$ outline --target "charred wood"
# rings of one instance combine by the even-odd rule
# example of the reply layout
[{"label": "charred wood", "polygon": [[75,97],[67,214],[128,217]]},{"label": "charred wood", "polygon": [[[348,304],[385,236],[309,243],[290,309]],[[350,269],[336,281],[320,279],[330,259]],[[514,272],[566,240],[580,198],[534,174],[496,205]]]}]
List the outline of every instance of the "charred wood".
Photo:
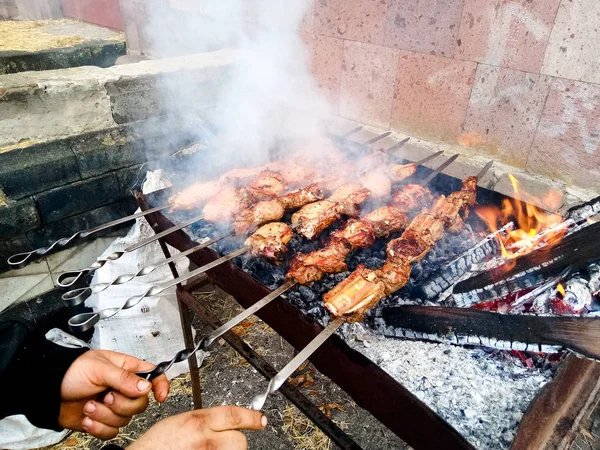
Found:
[{"label": "charred wood", "polygon": [[600,197],[597,197],[587,202],[576,206],[575,206],[566,211],[565,218],[566,220],[570,219],[577,223],[585,220],[597,214],[600,214]]},{"label": "charred wood", "polygon": [[395,307],[381,308],[370,320],[374,321],[375,328],[381,330],[387,336],[448,342],[460,345],[477,345],[508,350],[517,350],[549,353],[565,348],[590,358],[600,359],[600,318],[568,316],[547,316],[527,314],[506,314],[463,308],[415,306],[399,306]]}]

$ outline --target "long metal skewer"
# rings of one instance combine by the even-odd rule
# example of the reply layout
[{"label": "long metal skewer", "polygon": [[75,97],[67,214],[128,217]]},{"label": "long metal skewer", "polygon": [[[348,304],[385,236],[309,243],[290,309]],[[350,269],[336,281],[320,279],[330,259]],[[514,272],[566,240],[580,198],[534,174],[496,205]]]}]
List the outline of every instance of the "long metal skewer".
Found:
[{"label": "long metal skewer", "polygon": [[270,381],[266,391],[255,396],[250,404],[250,408],[256,410],[261,410],[269,394],[278,390],[283,384],[302,364],[306,360],[346,321],[342,318],[336,318],[322,331],[297,355],[274,377]]},{"label": "long metal skewer", "polygon": [[[266,391],[255,396],[250,405],[250,409],[259,410],[263,407],[268,395],[278,390],[292,373],[320,347],[345,321],[343,317],[338,317],[333,321],[322,331],[295,357],[274,377],[270,381]],[[479,181],[492,166],[492,161],[489,161],[476,177]],[[459,155],[454,155],[433,173],[437,173],[455,159]],[[431,175],[427,178],[431,181]]]},{"label": "long metal skewer", "polygon": [[[395,151],[399,149],[410,140],[410,137],[407,137],[394,145],[386,149],[384,149],[382,148],[381,150],[387,153],[395,152]],[[444,153],[442,152],[438,152],[438,154]]]},{"label": "long metal skewer", "polygon": [[75,332],[82,332],[91,328],[101,320],[112,317],[117,314],[122,310],[132,308],[142,301],[145,297],[155,296],[161,293],[167,289],[205,272],[248,251],[250,247],[243,247],[214,261],[175,279],[149,288],[143,294],[131,297],[119,307],[106,308],[100,311],[92,313],[84,313],[73,316],[68,322],[70,329]]},{"label": "long metal skewer", "polygon": [[67,238],[61,238],[50,245],[46,247],[42,247],[32,251],[20,253],[10,256],[7,261],[9,265],[12,269],[19,269],[24,267],[36,257],[41,257],[56,249],[65,247],[73,242],[77,240],[86,238],[95,233],[121,224],[170,207],[165,205],[130,215],[105,224],[100,225],[86,230],[80,231]]},{"label": "long metal skewer", "polygon": [[[267,305],[297,284],[295,281],[288,281],[281,286],[247,309],[216,329],[205,337],[201,338],[193,348],[180,351],[169,361],[164,361],[155,366],[152,370],[135,373],[140,377],[151,380],[166,372],[173,364],[187,360],[200,349],[206,351],[211,344],[217,339],[232,328],[237,325],[260,309]],[[203,353],[201,358],[198,362],[198,366],[201,366],[205,356]]]},{"label": "long metal skewer", "polygon": [[140,268],[137,272],[130,274],[123,274],[108,282],[100,283],[87,287],[75,289],[67,292],[62,295],[62,300],[70,306],[75,306],[80,304],[84,301],[91,295],[104,291],[111,286],[124,284],[132,280],[137,277],[148,275],[160,267],[180,259],[190,254],[205,248],[233,234],[233,233],[217,237],[203,243],[171,257],[165,260]]},{"label": "long metal skewer", "polygon": [[369,140],[362,145],[370,145],[392,134],[392,132],[390,131],[388,131]]},{"label": "long metal skewer", "polygon": [[345,133],[340,136],[343,139],[347,138],[361,130],[361,129],[365,126],[361,125],[357,127],[353,129],[352,129]]},{"label": "long metal skewer", "polygon": [[426,185],[441,172],[448,166],[458,158],[459,154],[456,154],[450,157],[430,174],[424,179],[419,183],[423,186],[425,186]]},{"label": "long metal skewer", "polygon": [[[419,165],[421,165],[431,160],[436,158],[444,153],[443,151],[439,151],[435,153],[424,158],[420,160],[415,162],[414,164],[418,166]],[[455,158],[450,162],[454,161]],[[447,165],[443,167],[447,167]]]},{"label": "long metal skewer", "polygon": [[[116,260],[123,256],[124,254],[132,252],[169,234],[186,227],[202,219],[204,215],[200,215],[172,227],[162,232],[152,236],[138,243],[132,245],[121,251],[115,252],[103,258],[99,258],[87,268],[73,271],[63,272],[57,279],[57,285],[64,288],[72,286],[84,276],[89,273],[99,269],[104,266],[107,262]],[[223,237],[230,235],[228,234]]]}]

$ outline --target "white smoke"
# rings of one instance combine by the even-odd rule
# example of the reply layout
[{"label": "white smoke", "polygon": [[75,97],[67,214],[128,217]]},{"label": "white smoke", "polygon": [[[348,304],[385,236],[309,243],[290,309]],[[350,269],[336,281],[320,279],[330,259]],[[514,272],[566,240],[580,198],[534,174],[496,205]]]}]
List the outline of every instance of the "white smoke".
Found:
[{"label": "white smoke", "polygon": [[[217,127],[220,157],[231,160],[230,166],[261,164],[267,160],[271,151],[283,144],[307,140],[320,135],[323,120],[330,111],[328,103],[318,90],[310,72],[308,56],[299,33],[300,24],[310,3],[305,0],[207,0],[171,0],[171,6],[188,10],[188,14],[171,15],[162,2],[146,2],[148,21],[145,34],[151,43],[151,53],[157,56],[168,56],[212,51],[225,48],[241,49],[242,55],[222,89],[215,109],[208,118]],[[181,77],[174,83],[169,83],[169,94],[163,100],[174,113],[184,104],[189,104],[195,92],[192,79]]]}]

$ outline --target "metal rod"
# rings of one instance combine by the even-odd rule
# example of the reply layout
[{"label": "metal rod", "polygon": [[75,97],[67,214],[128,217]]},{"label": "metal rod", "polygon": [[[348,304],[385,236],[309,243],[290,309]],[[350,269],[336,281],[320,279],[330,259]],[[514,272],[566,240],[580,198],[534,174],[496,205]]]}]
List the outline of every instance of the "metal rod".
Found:
[{"label": "metal rod", "polygon": [[415,162],[414,164],[419,165],[421,165],[431,160],[436,158],[444,153],[443,151],[439,151],[435,153],[424,158],[420,160]]},{"label": "metal rod", "polygon": [[104,266],[107,262],[116,260],[123,256],[124,254],[132,252],[165,236],[188,226],[202,219],[202,214],[172,227],[162,232],[148,238],[140,242],[128,247],[122,251],[114,252],[106,257],[104,258],[97,258],[96,261],[87,268],[74,271],[69,271],[61,274],[57,279],[57,285],[64,288],[71,287],[85,275],[99,269]]},{"label": "metal rod", "polygon": [[492,160],[490,160],[481,170],[477,175],[476,178],[479,180],[481,180],[486,174],[493,165],[494,161]]},{"label": "metal rod", "polygon": [[161,375],[171,368],[173,364],[187,360],[200,349],[204,351],[198,359],[198,364],[200,367],[207,353],[204,353],[213,342],[232,328],[237,325],[260,309],[265,306],[296,285],[296,282],[288,281],[281,286],[247,309],[216,329],[205,337],[201,338],[193,348],[181,350],[169,361],[164,361],[156,365],[152,370],[141,372],[136,372],[137,375],[148,380],[151,380]]},{"label": "metal rod", "polygon": [[271,379],[265,392],[254,397],[249,408],[256,410],[261,410],[269,394],[278,390],[292,373],[296,370],[346,321],[342,318],[336,318],[322,331],[279,372],[276,376]]},{"label": "metal rod", "polygon": [[410,140],[410,137],[408,137],[406,138],[392,146],[387,149],[383,149],[384,152],[389,153],[393,152],[399,149]]},{"label": "metal rod", "polygon": [[449,158],[443,163],[424,179],[420,182],[421,186],[425,186],[448,166],[458,158],[459,154],[455,154]]},{"label": "metal rod", "polygon": [[345,133],[340,136],[343,139],[345,139],[349,137],[362,129],[365,126],[361,125]]},{"label": "metal rod", "polygon": [[155,296],[161,293],[167,289],[205,272],[221,264],[245,253],[249,250],[249,247],[243,247],[235,251],[201,267],[197,269],[168,282],[148,288],[143,294],[131,297],[119,307],[106,308],[97,312],[89,313],[81,313],[70,318],[68,322],[70,329],[74,332],[82,332],[90,329],[101,320],[107,319],[116,315],[122,310],[132,308],[142,301],[145,297]]},{"label": "metal rod", "polygon": [[113,285],[121,285],[127,283],[137,277],[148,275],[160,267],[178,260],[192,253],[207,247],[233,234],[231,233],[217,237],[173,256],[167,259],[141,268],[135,273],[120,275],[111,281],[97,284],[87,287],[70,290],[62,295],[62,300],[66,302],[68,306],[75,306],[80,304],[91,295],[101,292]]},{"label": "metal rod", "polygon": [[363,144],[364,145],[369,145],[374,143],[392,134],[391,130],[382,134],[371,139]]},{"label": "metal rod", "polygon": [[160,211],[170,206],[165,205],[130,215],[105,224],[100,225],[83,231],[80,231],[67,238],[62,238],[56,241],[47,247],[42,247],[32,251],[20,253],[10,256],[7,261],[9,265],[12,269],[19,269],[24,267],[36,257],[41,257],[56,249],[65,247],[73,242],[77,240],[86,238],[93,234],[106,229],[144,216],[148,214]]}]

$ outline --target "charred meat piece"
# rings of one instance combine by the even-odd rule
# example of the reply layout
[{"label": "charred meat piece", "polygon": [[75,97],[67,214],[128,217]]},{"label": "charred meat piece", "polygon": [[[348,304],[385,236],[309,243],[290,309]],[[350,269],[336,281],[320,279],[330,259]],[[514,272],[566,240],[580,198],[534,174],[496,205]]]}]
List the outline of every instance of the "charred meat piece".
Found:
[{"label": "charred meat piece", "polygon": [[463,218],[466,219],[469,214],[469,207],[476,204],[476,193],[477,177],[469,177],[463,181],[461,190],[454,192],[447,197],[448,201],[456,205],[460,210]]},{"label": "charred meat piece", "polygon": [[401,237],[390,241],[387,245],[387,256],[389,261],[400,264],[409,264],[422,260],[432,246],[412,230],[405,231]]},{"label": "charred meat piece", "polygon": [[400,231],[405,227],[408,222],[408,219],[405,213],[396,208],[388,206],[383,206],[364,216],[362,220],[369,222],[372,224],[377,238],[387,238],[391,233]]},{"label": "charred meat piece", "polygon": [[366,173],[360,177],[360,183],[364,188],[369,190],[372,198],[379,199],[388,199],[391,193],[392,184],[390,179],[382,168],[378,170],[373,170]]},{"label": "charred meat piece", "polygon": [[422,209],[429,206],[433,201],[433,197],[430,191],[426,188],[420,185],[414,184],[408,184],[393,194],[392,200],[390,201],[390,205],[395,207],[404,212],[408,212],[414,210]]},{"label": "charred meat piece", "polygon": [[380,279],[375,271],[368,269],[363,265],[359,265],[355,271],[348,277],[323,296],[325,307],[336,317],[345,316],[349,322],[353,322],[362,320],[364,314],[369,308],[380,300],[385,297],[386,288],[384,282]]},{"label": "charred meat piece", "polygon": [[237,188],[225,185],[214,195],[210,199],[205,205],[203,209],[204,219],[213,223],[229,223],[234,216],[240,211],[246,208],[252,203],[254,199],[251,193],[246,188]]},{"label": "charred meat piece", "polygon": [[[410,264],[401,262],[397,263],[387,261],[382,267],[376,271],[378,277],[385,284],[385,296],[389,295],[405,286],[408,282],[410,278],[411,270]],[[368,309],[368,308],[362,311],[363,316]],[[372,303],[369,307],[375,306]]]},{"label": "charred meat piece", "polygon": [[243,234],[249,231],[254,226],[260,225],[269,222],[278,220],[282,218],[285,212],[284,208],[278,200],[268,200],[266,201],[261,201],[246,209],[239,212],[234,221],[233,227],[236,234]]},{"label": "charred meat piece", "polygon": [[340,239],[347,240],[351,244],[353,248],[365,248],[371,246],[375,241],[376,237],[374,227],[370,222],[363,220],[349,220],[345,227],[332,233],[332,239]]},{"label": "charred meat piece", "polygon": [[292,223],[297,225],[296,231],[308,239],[312,239],[318,234],[338,219],[342,208],[340,204],[327,200],[322,200],[304,206],[299,211],[292,215]]},{"label": "charred meat piece", "polygon": [[362,204],[370,195],[370,191],[359,184],[347,184],[338,188],[327,200],[338,203],[341,206],[340,213],[350,216],[356,216],[359,212],[358,206]]},{"label": "charred meat piece", "polygon": [[245,168],[237,168],[230,170],[222,175],[219,179],[221,183],[226,183],[236,185],[245,184],[257,177],[260,173],[264,171],[264,168],[258,167],[249,167]]},{"label": "charred meat piece", "polygon": [[248,188],[254,197],[258,200],[274,199],[282,192],[286,189],[286,185],[280,173],[269,171],[263,171],[248,187]]},{"label": "charred meat piece", "polygon": [[261,227],[249,237],[245,240],[245,245],[249,247],[249,253],[254,256],[262,256],[271,259],[279,260],[284,256],[287,251],[287,244],[293,236],[292,228],[287,224],[280,222],[271,222]]},{"label": "charred meat piece", "polygon": [[323,199],[323,193],[317,184],[312,184],[304,188],[299,189],[281,196],[278,200],[286,211],[293,211],[303,206]]},{"label": "charred meat piece", "polygon": [[444,231],[444,221],[428,213],[422,213],[415,216],[407,228],[407,231],[412,230],[423,239],[431,245],[433,245],[443,237]]},{"label": "charred meat piece", "polygon": [[457,233],[461,231],[465,225],[460,215],[460,208],[454,203],[444,196],[440,195],[430,210],[429,213],[443,221],[446,228],[450,233]]},{"label": "charred meat piece", "polygon": [[171,206],[171,211],[176,210],[190,210],[198,207],[205,203],[214,195],[218,192],[221,187],[221,183],[214,181],[208,181],[206,182],[196,183],[171,196],[168,201]]},{"label": "charred meat piece", "polygon": [[301,284],[306,285],[321,279],[325,273],[339,273],[347,270],[347,266],[345,260],[348,254],[352,251],[353,247],[351,243],[345,239],[332,239],[325,248],[317,250],[307,254],[300,253],[294,256],[290,263],[291,267],[287,275],[287,279],[292,279]]},{"label": "charred meat piece", "polygon": [[288,185],[295,186],[304,184],[308,180],[313,179],[316,173],[315,169],[308,164],[305,164],[300,161],[295,161],[287,159],[276,161],[267,165],[267,169],[270,171],[275,172],[280,174]]},{"label": "charred meat piece", "polygon": [[398,165],[392,165],[391,170],[391,179],[396,182],[402,181],[408,178],[416,173],[417,167],[416,163],[408,163],[410,164]]}]

